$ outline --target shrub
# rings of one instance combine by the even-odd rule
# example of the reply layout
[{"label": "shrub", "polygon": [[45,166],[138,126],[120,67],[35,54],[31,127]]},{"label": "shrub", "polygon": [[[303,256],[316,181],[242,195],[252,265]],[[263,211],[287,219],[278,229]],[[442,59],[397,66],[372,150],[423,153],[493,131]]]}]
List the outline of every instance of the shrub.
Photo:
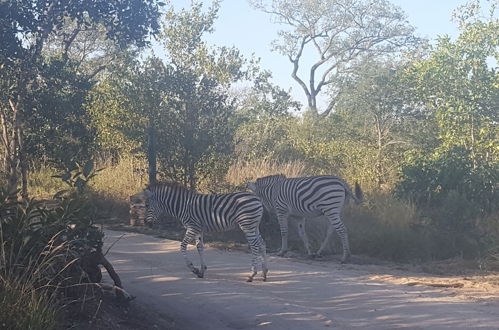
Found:
[{"label": "shrub", "polygon": [[499,193],[495,187],[499,179],[499,169],[491,165],[475,164],[469,151],[459,147],[448,150],[438,151],[432,155],[417,157],[402,169],[401,180],[396,189],[397,195],[414,202],[421,210],[422,215],[427,219],[425,225],[433,243],[433,257],[440,259],[452,257],[457,255],[470,258],[482,256],[486,248],[481,232],[484,225],[482,220],[498,211],[499,199]]},{"label": "shrub", "polygon": [[82,279],[88,281],[87,275],[83,268],[82,259],[92,252],[101,250],[103,234],[101,230],[93,224],[94,213],[82,191],[88,181],[95,173],[92,162],[88,162],[81,168],[58,175],[72,187],[57,194],[49,209],[42,201],[27,200],[17,201],[15,192],[10,192],[0,189],[0,303],[2,314],[0,325],[15,329],[42,329],[53,328],[57,317],[54,301],[62,293],[67,297],[79,297]]}]

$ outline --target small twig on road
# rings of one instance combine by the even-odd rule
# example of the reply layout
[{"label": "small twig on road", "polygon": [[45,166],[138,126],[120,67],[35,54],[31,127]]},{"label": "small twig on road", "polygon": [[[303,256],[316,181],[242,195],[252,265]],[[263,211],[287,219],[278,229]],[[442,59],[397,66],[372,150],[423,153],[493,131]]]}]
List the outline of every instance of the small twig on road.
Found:
[{"label": "small twig on road", "polygon": [[110,250],[117,242],[123,238],[126,234],[122,234],[121,236],[112,243],[103,255],[106,256]]}]

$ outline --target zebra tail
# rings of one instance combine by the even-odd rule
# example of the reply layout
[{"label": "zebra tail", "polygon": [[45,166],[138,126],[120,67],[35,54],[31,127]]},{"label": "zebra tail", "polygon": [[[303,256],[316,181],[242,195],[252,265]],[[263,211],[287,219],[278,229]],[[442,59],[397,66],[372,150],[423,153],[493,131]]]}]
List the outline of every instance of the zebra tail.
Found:
[{"label": "zebra tail", "polygon": [[364,195],[362,190],[358,182],[355,182],[355,189],[354,187],[355,194],[352,194],[353,199],[355,200],[356,204],[360,204],[362,203],[364,199]]}]

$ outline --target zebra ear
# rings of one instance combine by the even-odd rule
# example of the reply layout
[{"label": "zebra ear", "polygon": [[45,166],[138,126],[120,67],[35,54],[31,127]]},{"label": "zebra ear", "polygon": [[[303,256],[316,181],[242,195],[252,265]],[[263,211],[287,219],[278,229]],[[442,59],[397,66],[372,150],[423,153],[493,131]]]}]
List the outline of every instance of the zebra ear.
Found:
[{"label": "zebra ear", "polygon": [[147,199],[151,198],[153,194],[149,189],[145,189],[144,191],[144,195],[146,198]]},{"label": "zebra ear", "polygon": [[256,187],[255,183],[251,182],[248,182],[247,184],[247,188],[252,191],[255,192],[256,192]]}]

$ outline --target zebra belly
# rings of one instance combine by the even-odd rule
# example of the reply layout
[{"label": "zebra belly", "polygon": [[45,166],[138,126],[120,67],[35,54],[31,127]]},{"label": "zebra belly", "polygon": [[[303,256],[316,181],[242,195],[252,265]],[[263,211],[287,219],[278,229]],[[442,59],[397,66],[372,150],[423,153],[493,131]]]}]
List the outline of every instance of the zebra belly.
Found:
[{"label": "zebra belly", "polygon": [[288,210],[288,214],[289,216],[298,217],[313,217],[320,216],[323,214],[320,210],[316,209],[314,209],[309,211],[305,211],[293,209],[292,210]]},{"label": "zebra belly", "polygon": [[203,232],[209,233],[218,232],[223,232],[231,230],[237,228],[236,224],[232,224],[228,226],[215,227],[211,226],[203,226]]},{"label": "zebra belly", "polygon": [[220,216],[214,215],[213,215],[208,219],[204,219],[204,221],[202,221],[202,227],[204,232],[222,232],[230,230],[236,228],[237,224],[230,220]]}]

